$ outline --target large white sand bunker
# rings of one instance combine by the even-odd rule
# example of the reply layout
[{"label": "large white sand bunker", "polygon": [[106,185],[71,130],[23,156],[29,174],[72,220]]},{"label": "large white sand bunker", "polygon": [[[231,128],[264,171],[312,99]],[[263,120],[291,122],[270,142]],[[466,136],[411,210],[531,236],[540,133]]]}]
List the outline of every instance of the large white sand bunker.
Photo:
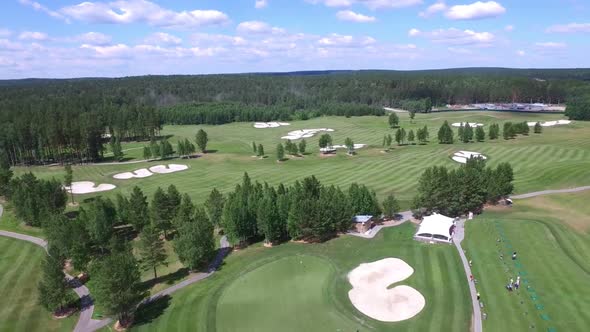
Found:
[{"label": "large white sand bunker", "polygon": [[457,127],[466,126],[468,123],[469,125],[469,126],[473,128],[478,127],[483,127],[484,125],[485,124],[477,123],[470,123],[464,122],[466,123],[461,122],[459,123],[453,123],[452,125],[453,127]]},{"label": "large white sand bunker", "polygon": [[348,275],[349,281],[353,287],[348,294],[353,305],[362,313],[376,320],[387,322],[394,322],[406,320],[418,314],[425,307],[425,299],[420,292],[411,287],[403,285],[398,286],[388,289],[390,285],[404,280],[411,276],[414,271],[411,266],[402,260],[397,258],[387,258],[375,262],[362,264],[353,270]]},{"label": "large white sand bunker", "polygon": [[480,158],[485,160],[488,158],[482,154],[478,152],[466,151],[460,151],[455,153],[452,157],[453,160],[460,163],[465,164],[466,164],[469,159],[472,158]]},{"label": "large white sand bunker", "polygon": [[129,172],[120,173],[113,176],[115,179],[124,180],[135,178],[145,178],[153,175],[154,174],[147,169],[143,168],[135,171]]},{"label": "large white sand bunker", "polygon": [[77,182],[72,182],[71,187],[64,187],[66,191],[70,192],[74,194],[84,194],[100,192],[113,190],[117,186],[110,184],[101,184],[96,186],[94,182],[88,181],[81,181]]},{"label": "large white sand bunker", "polygon": [[290,124],[291,123],[279,122],[257,122],[254,124],[254,128],[260,129],[271,128],[276,128],[282,126],[289,126]]},{"label": "large white sand bunker", "polygon": [[[571,123],[573,121],[567,120],[555,120],[557,121],[552,121],[540,122],[540,125],[543,127],[550,127],[558,125],[566,125]],[[527,122],[528,126],[535,126],[537,122]]]},{"label": "large white sand bunker", "polygon": [[297,130],[289,132],[287,136],[280,137],[283,139],[295,140],[305,138],[310,138],[312,137],[319,132],[333,132],[334,130],[335,129],[325,128],[320,128],[316,129],[307,129]]},{"label": "large white sand bunker", "polygon": [[189,167],[186,165],[174,164],[170,164],[168,165],[160,165],[154,166],[149,168],[149,171],[160,174],[167,174],[186,170]]}]

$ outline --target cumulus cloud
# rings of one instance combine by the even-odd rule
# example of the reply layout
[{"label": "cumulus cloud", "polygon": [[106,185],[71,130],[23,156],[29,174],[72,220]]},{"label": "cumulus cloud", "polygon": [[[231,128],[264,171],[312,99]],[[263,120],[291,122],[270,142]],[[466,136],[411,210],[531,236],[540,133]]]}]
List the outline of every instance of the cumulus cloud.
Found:
[{"label": "cumulus cloud", "polygon": [[545,32],[554,33],[590,33],[590,23],[571,23],[567,24],[559,25],[554,25],[547,28]]},{"label": "cumulus cloud", "polygon": [[12,35],[12,31],[7,29],[0,28],[0,37],[7,37]]},{"label": "cumulus cloud", "polygon": [[22,5],[28,6],[34,9],[34,10],[43,12],[54,18],[63,19],[69,22],[69,20],[65,18],[62,14],[56,11],[51,10],[43,5],[37,2],[30,0],[19,0],[19,3],[24,4]]},{"label": "cumulus cloud", "polygon": [[259,9],[264,8],[268,6],[268,1],[266,0],[256,0],[255,3],[255,8]]},{"label": "cumulus cloud", "polygon": [[343,48],[352,47],[362,47],[372,45],[377,41],[371,37],[354,37],[350,35],[342,35],[334,33],[322,38],[316,42],[323,47],[345,47]]},{"label": "cumulus cloud", "polygon": [[83,2],[76,5],[63,7],[59,11],[62,15],[73,20],[89,23],[124,24],[135,23],[145,23],[154,26],[172,28],[188,28],[202,26],[217,25],[229,22],[229,18],[225,13],[215,10],[174,11],[169,9],[162,8],[158,4],[145,0],[119,0],[111,2]]},{"label": "cumulus cloud", "polygon": [[357,13],[351,10],[343,10],[338,12],[337,12],[336,16],[339,20],[346,21],[361,23],[375,22],[376,18],[372,16],[362,15],[364,14]]},{"label": "cumulus cloud", "polygon": [[280,34],[285,32],[285,30],[281,28],[276,27],[272,27],[272,26],[265,22],[259,21],[247,21],[240,23],[237,27],[237,31],[242,34],[269,34],[267,33],[276,34]]},{"label": "cumulus cloud", "polygon": [[472,4],[464,5],[456,5],[451,7],[445,12],[445,16],[450,19],[455,20],[465,20],[480,19],[500,16],[506,12],[506,9],[500,4],[494,1],[490,1],[484,2],[478,1]]},{"label": "cumulus cloud", "polygon": [[408,35],[412,37],[422,37],[436,43],[455,45],[469,45],[488,46],[495,40],[495,36],[489,32],[476,32],[472,30],[462,30],[454,28],[444,29],[439,29],[431,31],[421,31],[415,28],[408,31]]},{"label": "cumulus cloud", "polygon": [[111,36],[102,33],[96,32],[86,32],[88,33],[81,34],[75,37],[74,40],[85,44],[96,45],[106,45],[110,43],[112,39]]},{"label": "cumulus cloud", "polygon": [[349,7],[355,4],[361,4],[372,10],[383,8],[399,8],[408,7],[424,3],[422,0],[305,0],[308,2],[314,4],[322,4],[329,7]]},{"label": "cumulus cloud", "polygon": [[534,45],[540,48],[551,49],[562,49],[567,47],[567,44],[560,42],[538,42]]},{"label": "cumulus cloud", "polygon": [[29,31],[25,31],[19,34],[19,39],[23,40],[27,40],[44,41],[49,39],[49,37],[46,33],[40,32]]},{"label": "cumulus cloud", "polygon": [[144,42],[148,44],[161,45],[178,45],[182,43],[182,39],[176,36],[163,32],[157,32],[152,34],[144,39]]},{"label": "cumulus cloud", "polygon": [[426,10],[419,13],[419,16],[426,18],[430,17],[435,14],[437,13],[446,11],[448,8],[445,2],[443,1],[437,1],[437,2],[429,6]]}]

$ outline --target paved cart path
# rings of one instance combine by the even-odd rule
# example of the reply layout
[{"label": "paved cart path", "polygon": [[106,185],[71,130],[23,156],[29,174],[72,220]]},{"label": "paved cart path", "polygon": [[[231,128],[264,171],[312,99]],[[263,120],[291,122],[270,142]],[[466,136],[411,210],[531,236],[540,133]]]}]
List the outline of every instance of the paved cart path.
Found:
[{"label": "paved cart path", "polygon": [[534,192],[523,194],[511,196],[510,198],[515,199],[522,199],[545,195],[563,193],[572,193],[590,190],[590,186],[581,186],[583,187],[578,187],[566,189],[552,190],[547,190]]}]

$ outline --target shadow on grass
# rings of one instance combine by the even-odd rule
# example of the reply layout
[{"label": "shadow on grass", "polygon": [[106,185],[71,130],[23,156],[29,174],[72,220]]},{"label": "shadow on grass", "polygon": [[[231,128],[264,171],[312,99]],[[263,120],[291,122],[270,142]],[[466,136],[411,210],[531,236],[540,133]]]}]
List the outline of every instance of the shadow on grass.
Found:
[{"label": "shadow on grass", "polygon": [[146,291],[150,289],[155,285],[161,283],[171,285],[184,278],[189,275],[189,269],[185,268],[180,268],[175,272],[162,276],[152,279],[146,281],[141,284],[140,289]]},{"label": "shadow on grass", "polygon": [[149,302],[140,305],[135,314],[134,326],[139,326],[151,323],[154,320],[161,316],[164,312],[170,305],[171,297],[168,295],[164,295]]}]

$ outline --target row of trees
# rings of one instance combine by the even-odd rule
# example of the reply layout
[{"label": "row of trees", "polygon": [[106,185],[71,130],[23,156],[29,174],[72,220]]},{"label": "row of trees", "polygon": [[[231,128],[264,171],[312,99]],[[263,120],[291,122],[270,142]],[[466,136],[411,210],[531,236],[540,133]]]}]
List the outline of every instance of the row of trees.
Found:
[{"label": "row of trees", "polygon": [[484,203],[489,202],[495,203],[502,198],[506,197],[513,192],[513,171],[510,163],[501,163],[496,168],[486,167],[485,160],[478,158],[470,158],[466,164],[456,169],[449,169],[443,166],[435,166],[426,169],[420,177],[418,185],[418,193],[414,200],[413,206],[416,216],[436,212],[452,216],[457,216],[469,212],[475,212],[480,211]]},{"label": "row of trees", "polygon": [[[313,175],[297,182],[292,186],[287,187],[282,184],[275,188],[267,184],[253,183],[247,174],[244,174],[243,181],[233,191],[229,193],[223,207],[221,224],[230,241],[236,245],[243,245],[260,237],[264,238],[265,242],[275,244],[288,239],[310,241],[324,241],[335,236],[339,232],[344,232],[350,229],[353,216],[357,214],[381,215],[381,207],[376,198],[375,193],[363,185],[352,184],[346,193],[338,187],[322,185]],[[395,214],[399,208],[394,197],[387,198],[386,210],[391,215]]]},{"label": "row of trees", "polygon": [[[479,142],[484,142],[486,134],[484,128],[481,126],[476,126],[474,130],[469,123],[461,124],[458,130],[458,139],[464,143],[472,142],[474,139]],[[505,140],[513,139],[518,135],[529,135],[530,131],[530,128],[527,122],[511,123],[513,122],[506,122],[503,124],[502,135]],[[445,121],[438,131],[438,140],[440,144],[454,144],[454,132],[453,130],[446,120]],[[488,139],[493,140],[498,139],[500,135],[500,126],[495,123],[490,125],[488,133]],[[542,125],[538,122],[534,126],[534,133],[538,134],[542,133]]]}]

